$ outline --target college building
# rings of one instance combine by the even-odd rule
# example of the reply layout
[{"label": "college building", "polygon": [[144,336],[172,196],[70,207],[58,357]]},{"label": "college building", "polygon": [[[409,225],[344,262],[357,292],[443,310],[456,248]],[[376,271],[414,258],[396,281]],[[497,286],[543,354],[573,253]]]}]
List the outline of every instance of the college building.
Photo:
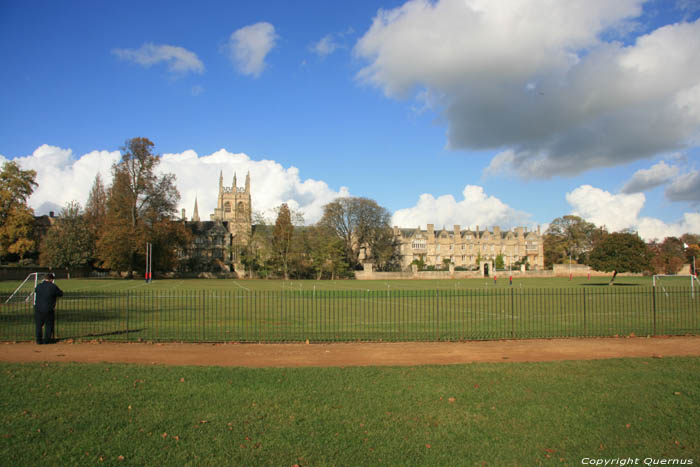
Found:
[{"label": "college building", "polygon": [[[450,231],[445,228],[436,231],[433,224],[428,224],[426,230],[394,227],[393,232],[400,245],[401,265],[402,270],[410,270],[412,264],[419,263],[439,269],[447,269],[450,262],[455,268],[476,269],[485,267],[493,269],[497,257],[501,255],[506,269],[527,265],[529,269],[544,269],[543,241],[539,227],[536,232],[521,226],[510,230],[502,230],[498,227],[481,230],[478,225],[474,230],[468,229],[463,230],[460,225],[454,225]],[[182,212],[182,220],[194,238],[188,247],[178,252],[182,272],[224,272],[233,271],[239,263],[239,252],[248,242],[255,228],[252,224],[252,206],[250,173],[246,176],[244,188],[238,187],[235,172],[231,187],[224,186],[223,173],[220,173],[217,206],[206,222],[200,219],[196,199],[191,220],[187,222],[184,208]]]}]

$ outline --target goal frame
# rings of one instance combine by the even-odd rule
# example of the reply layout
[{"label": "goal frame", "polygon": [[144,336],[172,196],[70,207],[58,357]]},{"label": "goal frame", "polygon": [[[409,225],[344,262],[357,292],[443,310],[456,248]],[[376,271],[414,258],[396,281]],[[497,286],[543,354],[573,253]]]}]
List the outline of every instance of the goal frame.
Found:
[{"label": "goal frame", "polygon": [[31,298],[32,302],[32,305],[35,305],[35,290],[39,282],[39,275],[46,276],[50,273],[47,272],[34,272],[29,274],[7,299],[4,303],[7,304],[24,286],[33,276],[34,280],[34,286],[28,296],[23,301],[28,302]]},{"label": "goal frame", "polygon": [[667,277],[674,278],[688,278],[690,281],[691,289],[694,289],[694,283],[697,281],[700,285],[700,280],[698,280],[697,276],[692,274],[657,274],[653,276],[653,282],[652,284],[655,288],[656,284],[657,278]]}]

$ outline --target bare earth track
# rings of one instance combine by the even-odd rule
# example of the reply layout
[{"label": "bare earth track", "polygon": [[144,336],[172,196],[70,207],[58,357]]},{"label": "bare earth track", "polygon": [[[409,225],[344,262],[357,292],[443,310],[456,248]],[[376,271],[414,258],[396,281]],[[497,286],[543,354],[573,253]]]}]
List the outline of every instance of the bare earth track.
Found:
[{"label": "bare earth track", "polygon": [[685,336],[681,337],[556,339],[499,341],[443,342],[294,344],[258,344],[124,343],[90,342],[76,343],[60,342],[56,344],[40,346],[30,343],[0,343],[0,362],[37,362],[132,363],[136,364],[265,367],[308,367],[381,366],[435,365],[477,362],[523,362],[641,357],[660,358],[664,356],[700,356],[700,336]]}]

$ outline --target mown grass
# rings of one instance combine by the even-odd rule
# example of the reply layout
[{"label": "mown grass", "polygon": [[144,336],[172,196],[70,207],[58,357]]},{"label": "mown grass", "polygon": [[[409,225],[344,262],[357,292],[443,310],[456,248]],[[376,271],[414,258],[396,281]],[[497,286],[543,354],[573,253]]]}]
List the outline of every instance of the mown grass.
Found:
[{"label": "mown grass", "polygon": [[[268,342],[287,341],[390,341],[495,339],[674,334],[694,334],[700,332],[700,289],[696,292],[688,287],[660,288],[633,286],[634,282],[624,282],[617,287],[574,285],[541,289],[530,287],[445,288],[432,290],[401,289],[398,283],[383,289],[319,290],[304,288],[285,290],[246,290],[239,287],[231,288],[230,281],[187,281],[188,286],[200,285],[198,289],[145,287],[118,290],[118,285],[131,282],[107,281],[103,290],[72,288],[58,301],[56,337],[67,339],[155,340]],[[0,305],[0,340],[31,340],[33,336],[33,317],[31,303],[16,302]],[[423,281],[407,281],[421,286]],[[360,281],[344,281],[354,285]]]},{"label": "mown grass", "polygon": [[[153,290],[174,290],[191,289],[210,291],[273,291],[376,290],[444,290],[477,289],[506,289],[511,287],[508,275],[499,273],[495,282],[493,278],[482,278],[451,280],[373,280],[369,281],[359,280],[318,281],[312,280],[241,280],[219,279],[174,279],[156,280],[148,284],[141,280],[107,279],[83,279],[57,280],[56,284],[65,291],[133,291],[142,289]],[[548,278],[521,278],[514,277],[512,288],[570,288],[607,286],[610,278],[602,277],[593,277],[589,280],[583,276],[571,279],[558,277]],[[651,277],[618,277],[615,282],[618,287],[633,286],[651,286]],[[12,292],[20,285],[21,281],[0,281],[0,294],[4,295]],[[686,285],[687,280],[672,279],[674,286]]]},{"label": "mown grass", "polygon": [[262,369],[66,364],[0,364],[0,457],[5,465],[85,465],[103,462],[145,465],[485,465],[581,465],[581,458],[660,458],[700,460],[700,358],[662,358],[571,362],[404,367]]}]

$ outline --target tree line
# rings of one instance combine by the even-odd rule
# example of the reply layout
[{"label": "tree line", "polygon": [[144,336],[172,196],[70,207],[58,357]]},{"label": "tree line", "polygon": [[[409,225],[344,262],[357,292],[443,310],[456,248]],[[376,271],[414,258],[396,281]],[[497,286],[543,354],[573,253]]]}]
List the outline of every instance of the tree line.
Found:
[{"label": "tree line", "polygon": [[[154,142],[140,137],[127,140],[121,149],[122,157],[112,168],[112,184],[106,187],[99,174],[95,178],[85,206],[73,200],[64,207],[48,229],[42,229],[27,202],[37,185],[35,170],[23,170],[13,161],[5,163],[0,174],[0,261],[27,265],[36,263],[51,268],[71,270],[85,268],[125,271],[129,277],[145,268],[145,242],[153,244],[153,270],[163,272],[178,270],[178,250],[186,250],[193,242],[192,235],[183,222],[176,221],[176,210],[180,197],[173,174],[156,175],[161,156],[153,153]],[[274,223],[257,214],[250,237],[233,246],[241,263],[251,277],[280,278],[339,278],[349,276],[365,261],[373,262],[377,270],[396,270],[400,264],[399,247],[390,227],[390,213],[370,198],[338,198],[325,206],[321,220],[314,225],[304,227],[302,212],[292,212],[285,203],[278,208]]]},{"label": "tree line", "polygon": [[603,226],[598,226],[577,216],[567,215],[553,220],[544,234],[544,252],[545,268],[549,269],[554,264],[585,264],[598,271],[610,271],[656,274],[677,274],[684,264],[690,264],[692,274],[695,260],[700,254],[700,234],[686,233],[679,237],[669,236],[660,241],[654,240],[646,243],[633,231],[610,232]]}]

